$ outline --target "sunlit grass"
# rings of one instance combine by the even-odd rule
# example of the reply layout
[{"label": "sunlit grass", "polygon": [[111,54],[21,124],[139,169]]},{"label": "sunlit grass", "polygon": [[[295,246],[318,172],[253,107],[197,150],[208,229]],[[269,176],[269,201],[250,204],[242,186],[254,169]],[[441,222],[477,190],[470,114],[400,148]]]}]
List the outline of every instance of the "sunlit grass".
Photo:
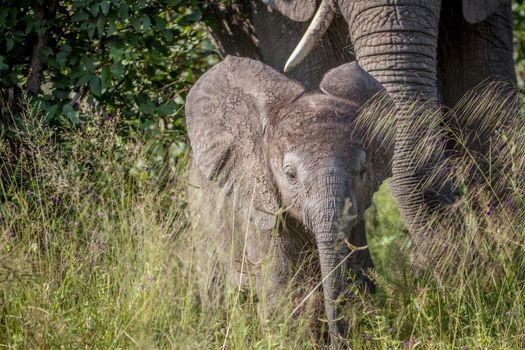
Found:
[{"label": "sunlit grass", "polygon": [[[37,109],[27,105],[27,120],[37,120],[33,125],[22,126],[16,133],[20,146],[15,157],[7,142],[0,144],[0,155],[4,184],[0,192],[0,346],[8,348],[69,348],[278,349],[314,349],[326,344],[325,336],[320,338],[306,315],[290,317],[294,305],[285,303],[280,314],[267,322],[259,317],[253,290],[221,289],[221,302],[208,309],[203,308],[197,289],[192,262],[200,247],[187,247],[189,228],[185,198],[185,161],[161,166],[149,155],[140,139],[121,139],[115,124],[94,125],[81,132],[66,133],[59,145],[50,130],[40,124]],[[442,269],[414,270],[411,266],[411,243],[385,183],[375,196],[373,205],[366,214],[369,243],[377,270],[374,276],[378,291],[348,307],[346,315],[351,325],[349,344],[356,349],[519,349],[525,347],[525,259],[522,215],[497,209],[489,215],[471,202],[463,200],[458,207],[465,215],[465,233],[448,232],[444,221],[444,234],[436,239],[437,243],[454,248],[452,258],[441,263]],[[522,209],[523,191],[515,187],[513,209]]]}]

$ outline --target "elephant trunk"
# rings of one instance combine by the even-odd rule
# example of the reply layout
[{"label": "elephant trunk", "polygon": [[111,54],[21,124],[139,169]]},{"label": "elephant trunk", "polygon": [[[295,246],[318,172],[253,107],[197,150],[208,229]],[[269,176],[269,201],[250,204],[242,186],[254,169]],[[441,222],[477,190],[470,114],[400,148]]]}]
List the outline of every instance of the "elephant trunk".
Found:
[{"label": "elephant trunk", "polygon": [[[452,190],[444,169],[440,169],[445,157],[438,117],[434,113],[438,111],[437,61],[436,57],[440,1],[426,1],[406,0],[394,3],[390,1],[383,1],[384,5],[378,6],[377,2],[365,1],[356,1],[343,9],[343,14],[350,25],[350,32],[358,63],[384,86],[398,107],[396,124],[395,147],[392,168],[392,191],[401,213],[411,233],[417,238],[427,230],[428,217],[443,204],[453,202]],[[414,108],[416,100],[418,109]]]},{"label": "elephant trunk", "polygon": [[349,27],[350,34],[358,63],[381,83],[397,102],[402,102],[415,97],[427,100],[437,100],[438,95],[437,82],[437,43],[441,1],[431,1],[407,0],[394,2],[383,0],[378,2],[364,1],[354,1],[341,9]]},{"label": "elephant trunk", "polygon": [[[349,253],[347,249],[342,248],[338,249],[334,247],[337,243],[333,241],[318,241],[317,245],[319,250],[321,271],[323,278],[323,289],[326,317],[329,323],[329,331],[332,344],[337,344],[340,338],[346,337],[347,331],[347,324],[341,316],[340,311],[342,304],[341,302],[348,287],[347,277],[348,269],[344,260]],[[331,231],[327,234],[333,234]]]},{"label": "elephant trunk", "polygon": [[[319,254],[326,315],[328,321],[331,340],[332,344],[339,344],[341,338],[346,336],[347,326],[340,314],[342,303],[353,279],[361,275],[361,271],[355,271],[356,255],[351,250],[348,243],[357,244],[362,244],[362,236],[356,240],[351,234],[352,230],[356,223],[357,213],[354,201],[348,191],[348,182],[347,177],[343,176],[332,169],[326,169],[316,180],[313,190],[314,196],[309,200],[305,210],[305,220],[314,233]],[[364,242],[366,246],[366,237]]]}]

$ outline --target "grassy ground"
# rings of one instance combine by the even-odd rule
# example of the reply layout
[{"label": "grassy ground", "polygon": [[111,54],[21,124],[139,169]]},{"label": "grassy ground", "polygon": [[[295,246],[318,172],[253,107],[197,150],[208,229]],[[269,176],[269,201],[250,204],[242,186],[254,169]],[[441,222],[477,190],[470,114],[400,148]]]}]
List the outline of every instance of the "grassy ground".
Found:
[{"label": "grassy ground", "polygon": [[[188,233],[184,189],[184,164],[172,165],[167,176],[147,154],[141,140],[121,140],[113,124],[89,128],[81,133],[72,132],[64,136],[59,147],[49,129],[33,125],[28,132],[20,130],[17,136],[21,143],[17,158],[12,158],[12,149],[4,142],[0,147],[4,175],[11,177],[1,189],[0,218],[0,348],[60,348],[287,349],[316,349],[324,342],[311,335],[307,321],[303,316],[289,318],[292,306],[270,323],[259,320],[250,291],[222,290],[224,302],[213,310],[203,310],[197,297],[190,257],[199,252],[182,247],[181,242]],[[512,219],[500,220],[496,214],[472,216],[472,235],[450,241],[460,250],[477,249],[477,260],[454,260],[446,277],[430,269],[414,272],[409,263],[410,243],[386,184],[375,196],[373,207],[367,212],[367,227],[371,249],[377,268],[375,277],[379,292],[350,306],[346,316],[351,322],[350,346],[356,349],[517,349],[525,348],[525,255],[523,251],[523,225],[517,230]],[[476,240],[481,229],[493,240],[482,249]],[[181,256],[189,257],[190,265],[183,262]],[[27,111],[34,118],[36,111]]]}]

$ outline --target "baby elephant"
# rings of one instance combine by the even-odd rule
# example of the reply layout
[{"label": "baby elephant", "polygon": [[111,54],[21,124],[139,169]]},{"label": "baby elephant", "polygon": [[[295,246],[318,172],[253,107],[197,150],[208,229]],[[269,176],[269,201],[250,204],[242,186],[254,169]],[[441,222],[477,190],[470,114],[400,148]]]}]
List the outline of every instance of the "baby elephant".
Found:
[{"label": "baby elephant", "polygon": [[[314,274],[322,281],[325,309],[331,334],[345,335],[345,324],[338,316],[341,304],[335,302],[354,284],[369,289],[374,288],[364,272],[373,267],[365,236],[363,216],[381,182],[390,175],[391,158],[393,149],[359,129],[355,121],[361,106],[372,96],[382,90],[381,85],[355,63],[345,64],[325,74],[318,91],[307,92],[304,87],[259,61],[230,56],[202,76],[189,92],[186,105],[187,126],[193,152],[188,191],[194,238],[199,256],[197,260],[202,287],[209,290],[221,272],[231,284],[255,282],[259,299],[271,309],[292,280],[304,280]],[[316,249],[318,258],[305,269],[305,257]]]}]

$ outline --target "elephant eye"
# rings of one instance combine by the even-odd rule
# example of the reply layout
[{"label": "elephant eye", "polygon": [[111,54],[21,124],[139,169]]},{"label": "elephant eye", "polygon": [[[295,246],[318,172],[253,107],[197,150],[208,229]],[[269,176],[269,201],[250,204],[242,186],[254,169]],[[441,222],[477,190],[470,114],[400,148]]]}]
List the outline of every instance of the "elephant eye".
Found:
[{"label": "elephant eye", "polygon": [[297,172],[295,168],[289,165],[286,165],[284,168],[284,172],[286,176],[287,180],[290,184],[295,184],[297,181]]}]

